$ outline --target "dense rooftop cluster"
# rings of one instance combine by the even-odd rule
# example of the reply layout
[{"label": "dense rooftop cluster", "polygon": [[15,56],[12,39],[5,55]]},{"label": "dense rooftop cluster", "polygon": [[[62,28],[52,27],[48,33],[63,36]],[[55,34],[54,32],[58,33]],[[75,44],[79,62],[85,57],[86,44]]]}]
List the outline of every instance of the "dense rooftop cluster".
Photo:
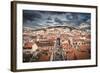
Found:
[{"label": "dense rooftop cluster", "polygon": [[[90,32],[89,32],[82,30],[73,28],[65,27],[54,27],[50,28],[45,28],[37,30],[32,30],[32,28],[24,28],[23,33],[23,62],[31,62],[48,61],[57,61],[62,60],[62,61],[65,60],[75,60],[86,59],[90,59],[91,57],[91,36]],[[57,50],[57,45],[55,44],[59,44],[57,42],[57,38],[59,38],[59,42],[60,42],[58,49]],[[63,56],[63,59],[62,58]]]}]

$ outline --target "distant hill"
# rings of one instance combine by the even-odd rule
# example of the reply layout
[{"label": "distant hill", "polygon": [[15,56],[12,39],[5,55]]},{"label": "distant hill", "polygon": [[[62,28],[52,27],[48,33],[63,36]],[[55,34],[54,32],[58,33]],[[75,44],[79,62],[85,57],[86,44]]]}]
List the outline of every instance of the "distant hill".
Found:
[{"label": "distant hill", "polygon": [[32,27],[24,27],[24,30],[30,30],[34,31],[46,29],[55,28],[65,28],[63,29],[68,28],[71,30],[75,29],[80,30],[85,30],[83,31],[87,30],[85,31],[89,30],[90,32],[91,26],[87,23],[82,23],[78,26],[74,26],[69,24],[63,25],[54,25],[48,26],[44,26],[40,25],[42,26]]}]

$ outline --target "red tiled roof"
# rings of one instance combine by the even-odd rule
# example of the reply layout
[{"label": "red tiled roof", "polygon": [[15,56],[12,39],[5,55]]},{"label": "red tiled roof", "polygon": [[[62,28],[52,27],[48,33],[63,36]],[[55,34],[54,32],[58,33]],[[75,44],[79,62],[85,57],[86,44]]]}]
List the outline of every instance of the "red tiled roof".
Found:
[{"label": "red tiled roof", "polygon": [[54,44],[54,42],[44,41],[40,42],[36,42],[37,46],[41,47],[46,46],[53,46]]},{"label": "red tiled roof", "polygon": [[34,43],[28,42],[24,44],[26,45],[23,46],[24,49],[32,49],[32,44]]},{"label": "red tiled roof", "polygon": [[89,51],[91,48],[91,46],[89,45],[80,45],[79,48],[80,51]]}]

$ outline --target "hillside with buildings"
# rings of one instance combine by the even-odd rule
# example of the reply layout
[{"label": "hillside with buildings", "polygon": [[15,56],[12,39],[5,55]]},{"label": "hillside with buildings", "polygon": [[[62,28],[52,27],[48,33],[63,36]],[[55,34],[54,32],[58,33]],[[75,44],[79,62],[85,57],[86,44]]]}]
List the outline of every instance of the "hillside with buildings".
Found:
[{"label": "hillside with buildings", "polygon": [[76,60],[83,60],[90,59],[91,57],[91,13],[87,13],[71,12],[52,11],[47,11],[29,10],[23,10],[23,45],[23,62],[34,62],[49,61],[53,61]]},{"label": "hillside with buildings", "polygon": [[74,27],[64,26],[55,26],[51,27],[45,27],[40,29],[34,30],[33,29],[28,27],[27,29],[25,26],[23,33],[23,55],[24,53],[23,58],[23,62],[31,62],[48,61],[58,61],[69,60],[73,60],[90,59],[91,57],[91,36],[90,32],[88,32],[85,30],[79,28],[79,29]]}]

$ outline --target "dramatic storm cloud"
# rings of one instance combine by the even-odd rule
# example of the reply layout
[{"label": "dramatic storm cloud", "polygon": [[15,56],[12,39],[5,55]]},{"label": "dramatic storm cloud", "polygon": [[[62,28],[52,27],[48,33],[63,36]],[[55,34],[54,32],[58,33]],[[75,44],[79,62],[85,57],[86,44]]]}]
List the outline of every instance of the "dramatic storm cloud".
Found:
[{"label": "dramatic storm cloud", "polygon": [[48,26],[63,25],[67,25],[67,24],[71,25],[78,26],[82,23],[88,23],[90,26],[91,18],[91,14],[89,13],[82,13],[68,12],[61,12],[47,11],[42,11],[28,10],[23,10],[23,25],[26,27],[35,27],[33,28],[40,27]]}]

